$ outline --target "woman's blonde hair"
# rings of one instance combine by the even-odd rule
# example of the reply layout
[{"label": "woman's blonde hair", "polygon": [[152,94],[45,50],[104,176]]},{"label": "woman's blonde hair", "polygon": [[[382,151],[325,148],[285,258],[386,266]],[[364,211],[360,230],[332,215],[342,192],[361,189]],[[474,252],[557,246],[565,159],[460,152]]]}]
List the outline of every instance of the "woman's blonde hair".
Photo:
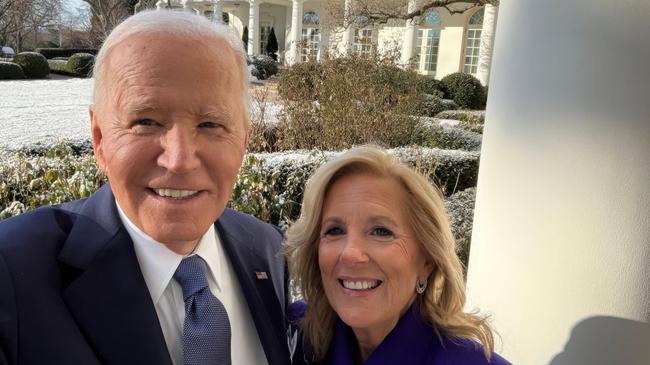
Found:
[{"label": "woman's blonde hair", "polygon": [[404,202],[408,218],[416,237],[428,259],[433,265],[433,270],[429,278],[429,284],[424,293],[416,296],[423,318],[433,326],[439,336],[446,336],[451,338],[475,340],[483,346],[486,358],[490,358],[494,345],[493,334],[486,317],[463,312],[466,299],[462,265],[455,251],[455,242],[452,234],[441,194],[426,178],[395,159],[382,149],[372,146],[361,146],[350,150],[322,165],[306,184],[300,218],[288,229],[285,250],[292,275],[308,307],[301,324],[306,340],[313,350],[315,359],[322,360],[325,356],[333,337],[336,318],[335,313],[327,300],[323,300],[325,294],[319,269],[318,248],[323,201],[330,187],[341,177],[358,173],[368,173],[393,179],[404,188],[407,198]]}]

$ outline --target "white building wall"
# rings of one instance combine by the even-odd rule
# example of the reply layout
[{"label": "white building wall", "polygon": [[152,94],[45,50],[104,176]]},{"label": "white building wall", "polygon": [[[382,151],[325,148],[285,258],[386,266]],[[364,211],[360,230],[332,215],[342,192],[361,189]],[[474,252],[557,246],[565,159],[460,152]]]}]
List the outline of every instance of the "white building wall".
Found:
[{"label": "white building wall", "polygon": [[609,0],[518,0],[501,2],[480,165],[474,224],[467,283],[470,304],[493,314],[496,327],[503,341],[502,353],[515,364],[538,365],[647,365],[650,361],[650,105],[650,74],[646,72],[650,53],[647,41],[650,37],[650,2],[643,0],[616,2]]},{"label": "white building wall", "polygon": [[401,48],[403,43],[405,27],[384,27],[379,29],[377,51],[384,54],[397,50],[401,53]]}]

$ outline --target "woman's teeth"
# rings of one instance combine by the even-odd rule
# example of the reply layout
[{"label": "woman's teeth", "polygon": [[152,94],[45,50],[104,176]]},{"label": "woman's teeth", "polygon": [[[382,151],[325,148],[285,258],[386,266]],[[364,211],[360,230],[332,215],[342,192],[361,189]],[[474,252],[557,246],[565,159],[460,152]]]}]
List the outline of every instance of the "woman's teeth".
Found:
[{"label": "woman's teeth", "polygon": [[380,281],[378,280],[366,280],[360,281],[342,280],[342,282],[343,286],[347,289],[354,290],[364,290],[373,289],[377,287],[380,283]]}]

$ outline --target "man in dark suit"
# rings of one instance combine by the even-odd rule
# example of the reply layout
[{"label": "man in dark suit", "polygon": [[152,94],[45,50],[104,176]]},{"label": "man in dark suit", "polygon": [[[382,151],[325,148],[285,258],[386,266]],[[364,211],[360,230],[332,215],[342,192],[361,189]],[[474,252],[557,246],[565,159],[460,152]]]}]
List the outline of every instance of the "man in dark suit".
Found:
[{"label": "man in dark suit", "polygon": [[249,124],[247,105],[248,72],[240,40],[224,26],[213,24],[201,16],[168,11],[138,13],[117,27],[107,39],[99,52],[94,71],[95,87],[90,114],[94,152],[98,165],[110,182],[88,199],[54,207],[44,207],[0,223],[0,364],[289,364],[284,319],[286,285],[283,259],[280,250],[281,234],[273,227],[254,218],[225,208],[246,149]]}]

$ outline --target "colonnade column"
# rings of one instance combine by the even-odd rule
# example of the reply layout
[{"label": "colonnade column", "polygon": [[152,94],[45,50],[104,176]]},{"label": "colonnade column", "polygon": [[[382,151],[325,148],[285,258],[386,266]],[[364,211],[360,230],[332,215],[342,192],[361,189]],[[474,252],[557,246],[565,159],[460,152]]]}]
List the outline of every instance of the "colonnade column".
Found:
[{"label": "colonnade column", "polygon": [[469,309],[477,307],[490,314],[503,344],[495,348],[514,364],[565,365],[600,365],[609,364],[646,365],[650,356],[650,186],[650,102],[650,73],[646,72],[650,55],[649,1],[645,0],[612,1],[608,0],[501,0],[481,154],[467,282]]},{"label": "colonnade column", "polygon": [[496,26],[498,14],[498,7],[491,5],[486,5],[484,9],[484,15],[481,35],[478,64],[477,77],[483,85],[488,85],[494,45],[494,39],[496,30]]},{"label": "colonnade column", "polygon": [[[404,39],[401,52],[401,61],[404,66],[409,66],[412,61],[416,39],[417,33],[417,26],[414,19],[406,20],[406,29],[404,35]],[[407,9],[408,13],[415,11],[417,5],[415,0],[409,0]]]},{"label": "colonnade column", "polygon": [[213,0],[213,17],[212,21],[216,23],[222,23],[223,21],[222,15],[223,11],[222,6],[222,1],[220,0]]},{"label": "colonnade column", "polygon": [[293,0],[292,3],[291,29],[290,36],[289,52],[287,54],[287,64],[291,65],[300,61],[300,45],[302,33],[303,2],[303,0]]},{"label": "colonnade column", "polygon": [[342,41],[344,46],[344,54],[349,54],[353,51],[354,35],[354,19],[352,19],[352,0],[345,0],[344,19],[345,17],[344,23],[347,27],[344,29]]},{"label": "colonnade column", "polygon": [[260,0],[249,0],[249,12],[248,35],[248,55],[256,55],[260,53],[259,46],[260,48],[259,29],[259,12]]}]

